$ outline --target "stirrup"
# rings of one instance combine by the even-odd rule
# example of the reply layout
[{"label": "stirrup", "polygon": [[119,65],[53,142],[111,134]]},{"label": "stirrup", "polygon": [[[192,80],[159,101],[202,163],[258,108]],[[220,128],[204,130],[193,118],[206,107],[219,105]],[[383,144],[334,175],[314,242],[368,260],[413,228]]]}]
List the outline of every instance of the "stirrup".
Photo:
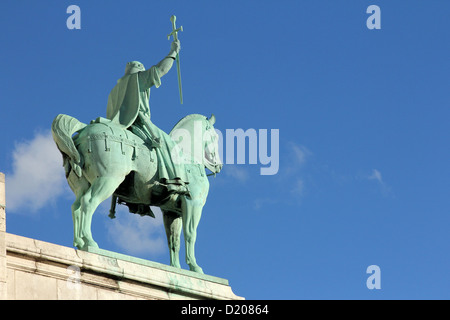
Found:
[{"label": "stirrup", "polygon": [[189,191],[185,185],[169,184],[167,186],[167,190],[171,193],[185,194],[189,194]]},{"label": "stirrup", "polygon": [[172,184],[177,185],[184,186],[188,184],[189,184],[189,182],[185,182],[179,178],[175,178],[177,179],[173,179],[167,180],[169,179],[164,179],[164,182],[162,183],[168,184]]},{"label": "stirrup", "polygon": [[186,183],[179,179],[170,180],[166,179],[160,179],[163,181],[155,181],[154,185],[160,185],[165,187],[169,193],[170,194],[175,194],[173,193],[184,195],[186,195],[190,197],[190,193],[186,185],[188,184],[186,181]]}]

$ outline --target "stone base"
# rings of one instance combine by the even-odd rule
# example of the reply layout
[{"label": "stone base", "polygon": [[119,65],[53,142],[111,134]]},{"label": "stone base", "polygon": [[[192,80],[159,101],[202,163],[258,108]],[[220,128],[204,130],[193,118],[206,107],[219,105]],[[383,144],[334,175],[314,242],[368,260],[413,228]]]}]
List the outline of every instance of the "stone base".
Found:
[{"label": "stone base", "polygon": [[87,252],[15,235],[6,233],[6,292],[0,285],[0,298],[13,299],[56,299],[67,300],[72,299],[95,300],[138,299],[218,299],[225,300],[244,299],[234,294],[227,280],[207,275],[203,275],[157,263],[91,247]]}]

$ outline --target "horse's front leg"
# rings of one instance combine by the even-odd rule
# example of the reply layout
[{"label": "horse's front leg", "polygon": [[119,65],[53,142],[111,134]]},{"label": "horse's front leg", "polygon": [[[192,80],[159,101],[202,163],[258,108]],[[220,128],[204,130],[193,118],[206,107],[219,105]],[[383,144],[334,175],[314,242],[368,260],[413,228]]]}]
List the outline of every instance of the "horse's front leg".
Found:
[{"label": "horse's front leg", "polygon": [[180,243],[180,239],[182,226],[182,220],[181,216],[176,213],[168,211],[164,211],[163,215],[163,219],[166,232],[167,238],[170,254],[170,265],[178,268],[182,268],[181,267],[179,259]]},{"label": "horse's front leg", "polygon": [[203,273],[202,268],[197,264],[195,256],[195,245],[197,234],[197,229],[201,216],[203,206],[194,205],[194,201],[192,201],[185,199],[183,207],[183,212],[182,216],[184,236],[186,249],[186,261],[191,271]]}]

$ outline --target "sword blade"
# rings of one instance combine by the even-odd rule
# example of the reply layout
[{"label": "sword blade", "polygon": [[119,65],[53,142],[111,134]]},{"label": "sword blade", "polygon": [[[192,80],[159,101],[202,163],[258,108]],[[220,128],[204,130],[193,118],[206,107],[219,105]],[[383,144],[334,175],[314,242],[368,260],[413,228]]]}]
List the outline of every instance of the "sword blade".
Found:
[{"label": "sword blade", "polygon": [[181,80],[180,65],[180,61],[179,54],[176,55],[177,71],[178,81],[179,91],[180,99],[180,103],[183,104],[182,86]]}]

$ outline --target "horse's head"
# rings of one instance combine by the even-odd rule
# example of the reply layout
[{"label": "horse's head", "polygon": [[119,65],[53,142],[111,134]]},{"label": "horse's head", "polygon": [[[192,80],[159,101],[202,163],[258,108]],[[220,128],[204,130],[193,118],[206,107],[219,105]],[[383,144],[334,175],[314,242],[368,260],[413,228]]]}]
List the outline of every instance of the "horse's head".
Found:
[{"label": "horse's head", "polygon": [[214,128],[215,117],[213,113],[209,119],[207,119],[207,123],[203,138],[204,146],[204,164],[214,175],[220,172],[223,166],[219,154],[219,137]]},{"label": "horse's head", "polygon": [[223,165],[220,159],[219,152],[219,138],[214,128],[215,116],[213,115],[208,119],[207,117],[197,114],[193,114],[187,116],[178,122],[172,130],[170,135],[177,145],[177,149],[176,152],[172,152],[172,159],[186,163],[202,164],[214,174],[215,174],[221,171]]}]

